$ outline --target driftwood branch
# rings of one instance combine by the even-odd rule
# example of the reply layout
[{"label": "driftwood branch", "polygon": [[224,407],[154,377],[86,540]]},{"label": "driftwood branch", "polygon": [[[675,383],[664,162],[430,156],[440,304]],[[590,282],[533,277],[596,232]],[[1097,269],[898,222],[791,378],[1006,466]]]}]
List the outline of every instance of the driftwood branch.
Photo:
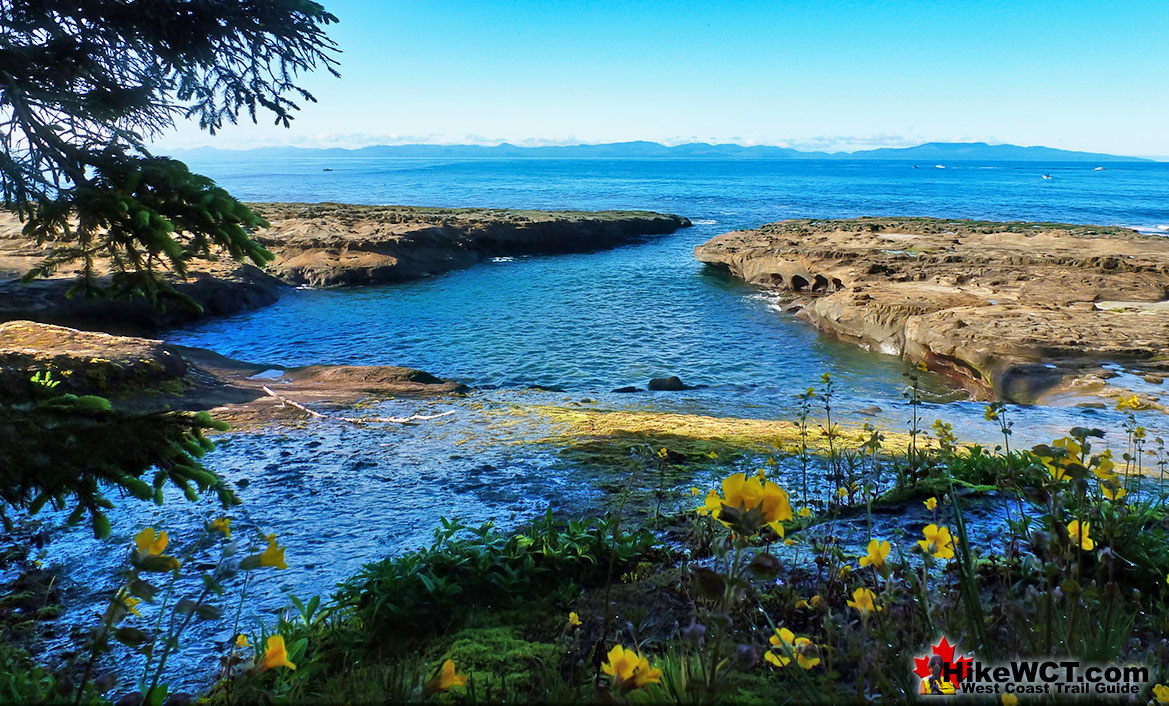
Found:
[{"label": "driftwood branch", "polygon": [[340,421],[354,424],[387,423],[405,424],[417,421],[427,421],[455,414],[454,409],[445,412],[433,415],[414,415],[407,417],[350,417],[335,415],[326,415],[308,408],[301,404],[276,393],[266,386],[261,386],[264,392],[286,404],[317,418],[333,421]]}]

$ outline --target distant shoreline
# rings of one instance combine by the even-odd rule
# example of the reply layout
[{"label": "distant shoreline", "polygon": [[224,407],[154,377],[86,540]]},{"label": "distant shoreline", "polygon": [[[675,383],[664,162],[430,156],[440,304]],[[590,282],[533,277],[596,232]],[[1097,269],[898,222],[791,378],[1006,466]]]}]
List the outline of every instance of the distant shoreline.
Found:
[{"label": "distant shoreline", "polygon": [[475,159],[695,160],[760,161],[831,160],[856,161],[916,161],[927,167],[937,162],[986,161],[1000,162],[1085,163],[1158,163],[1154,159],[1058,149],[1040,146],[992,145],[985,143],[930,143],[904,148],[881,148],[848,152],[805,151],[777,146],[696,143],[668,146],[660,143],[639,141],[603,144],[523,147],[507,143],[489,146],[464,144],[446,145],[413,144],[397,145],[374,145],[357,148],[260,147],[240,150],[230,150],[208,147],[172,150],[159,150],[183,159],[204,157],[221,158],[243,157],[302,158],[314,157],[338,159],[366,158]]}]

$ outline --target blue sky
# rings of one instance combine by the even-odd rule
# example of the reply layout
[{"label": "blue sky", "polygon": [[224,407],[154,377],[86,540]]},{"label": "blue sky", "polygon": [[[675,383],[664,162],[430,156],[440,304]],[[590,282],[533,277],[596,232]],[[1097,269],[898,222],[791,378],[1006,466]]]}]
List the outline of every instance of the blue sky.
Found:
[{"label": "blue sky", "polygon": [[1111,2],[590,2],[522,2],[321,0],[342,21],[329,32],[343,49],[340,80],[321,73],[303,80],[321,102],[305,105],[289,130],[268,124],[232,126],[213,139],[187,123],[157,141],[161,148],[209,144],[227,149],[273,144],[346,147],[402,142],[559,144],[644,139],[664,142],[719,141],[835,150],[909,145],[931,140],[1007,142],[1136,155],[1169,155],[1169,8],[1163,0]]}]

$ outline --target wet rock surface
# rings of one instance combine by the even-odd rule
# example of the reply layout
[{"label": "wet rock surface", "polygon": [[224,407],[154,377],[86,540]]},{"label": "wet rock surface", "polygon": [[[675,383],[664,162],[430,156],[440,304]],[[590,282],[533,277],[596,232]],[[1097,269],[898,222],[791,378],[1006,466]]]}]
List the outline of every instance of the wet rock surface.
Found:
[{"label": "wet rock surface", "polygon": [[1165,370],[1169,346],[1169,239],[1115,227],[920,219],[865,218],[848,220],[790,220],[721,235],[695,249],[697,259],[777,293],[785,306],[825,330],[869,348],[923,362],[963,382],[976,397],[1032,403],[1059,391],[1068,381],[1096,369],[1102,361],[1121,361],[1151,373]]},{"label": "wet rock surface", "polygon": [[690,389],[678,376],[669,376],[668,377],[656,378],[650,380],[647,388],[651,391],[682,391]]}]

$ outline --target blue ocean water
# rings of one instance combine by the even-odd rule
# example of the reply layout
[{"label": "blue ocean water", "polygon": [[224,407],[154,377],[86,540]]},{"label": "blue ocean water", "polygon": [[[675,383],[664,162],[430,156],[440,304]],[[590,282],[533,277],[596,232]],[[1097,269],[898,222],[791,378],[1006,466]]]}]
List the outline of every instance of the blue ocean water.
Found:
[{"label": "blue ocean water", "polygon": [[412,283],[339,290],[294,292],[270,308],[170,332],[174,342],[214,349],[229,356],[281,366],[317,363],[392,364],[416,367],[478,387],[509,388],[537,385],[576,391],[600,392],[674,373],[687,382],[732,390],[770,388],[803,389],[826,370],[840,371],[842,391],[861,397],[900,397],[900,361],[839,343],[776,311],[767,297],[704,267],[692,257],[693,247],[720,233],[785,218],[896,215],[1134,225],[1152,232],[1169,227],[1169,163],[1126,163],[1103,165],[1013,163],[936,165],[869,161],[639,161],[529,160],[436,162],[427,160],[306,160],[193,163],[242,199],[261,201],[336,201],[353,203],[565,209],[648,209],[688,216],[694,227],[610,251],[565,256],[520,258],[484,263],[470,269]]},{"label": "blue ocean water", "polygon": [[[750,417],[792,418],[792,396],[831,371],[838,387],[837,412],[845,421],[905,429],[904,362],[831,339],[777,309],[768,295],[705,268],[692,257],[693,248],[716,234],[784,218],[907,215],[1131,225],[1153,233],[1169,230],[1169,164],[1080,165],[1020,163],[933,165],[896,162],[802,161],[787,162],[298,160],[274,161],[235,159],[190,164],[245,200],[568,209],[649,209],[689,216],[694,227],[603,252],[485,262],[465,270],[406,284],[321,291],[292,290],[272,307],[165,332],[166,339],[277,367],[322,363],[407,365],[464,381],[478,389],[466,398],[386,401],[372,412],[400,415],[455,410],[455,415],[415,427],[367,427],[313,422],[303,429],[229,434],[205,462],[238,487],[244,505],[231,511],[233,531],[242,539],[273,531],[288,548],[289,569],[251,583],[243,624],[249,629],[287,604],[287,595],[327,594],[362,564],[424,543],[442,515],[511,525],[550,505],[580,513],[596,498],[594,470],[566,465],[553,448],[532,442],[548,431],[528,418],[515,423],[516,410],[532,404],[645,409]],[[84,527],[59,530],[44,560],[65,570],[67,624],[86,625],[114,588],[127,543],[140,526],[167,528],[178,553],[191,545],[206,520],[223,512],[210,501],[191,506],[172,493],[163,506],[123,502],[113,511],[114,539],[98,543]],[[228,626],[201,622],[167,675],[172,686],[205,686],[233,635]],[[1109,410],[1042,408],[1015,414],[1017,444],[1050,439],[1075,424],[1119,429],[1120,415]],[[926,379],[925,423],[944,417],[966,439],[995,442],[994,428],[982,419],[982,405],[965,401],[941,379]],[[673,373],[702,388],[680,393],[612,394],[611,389]],[[71,640],[64,629],[49,650],[70,649]],[[134,676],[134,661],[129,658],[110,667]],[[228,596],[239,595],[239,578],[228,581]],[[213,563],[214,555],[198,548],[195,559]]]}]

